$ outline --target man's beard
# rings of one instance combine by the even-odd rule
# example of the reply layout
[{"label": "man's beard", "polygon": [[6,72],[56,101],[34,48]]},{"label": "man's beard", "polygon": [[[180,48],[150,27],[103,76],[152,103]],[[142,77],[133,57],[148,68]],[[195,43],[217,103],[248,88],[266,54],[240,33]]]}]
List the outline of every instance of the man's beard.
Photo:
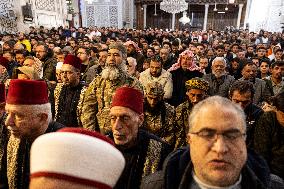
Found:
[{"label": "man's beard", "polygon": [[121,75],[121,74],[125,74],[127,73],[125,64],[123,62],[121,65],[111,66],[107,66],[102,70],[101,75],[103,79],[107,79],[113,81],[113,80],[117,80]]},{"label": "man's beard", "polygon": [[212,74],[215,75],[216,78],[219,78],[223,76],[224,74],[225,76],[225,72],[221,72],[217,71],[217,72],[212,70]]}]

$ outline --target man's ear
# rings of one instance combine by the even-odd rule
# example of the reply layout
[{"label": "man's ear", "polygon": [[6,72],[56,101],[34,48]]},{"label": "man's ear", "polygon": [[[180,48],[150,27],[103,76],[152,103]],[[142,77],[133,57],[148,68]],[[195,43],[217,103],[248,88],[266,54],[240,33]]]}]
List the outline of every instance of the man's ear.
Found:
[{"label": "man's ear", "polygon": [[187,135],[187,141],[189,145],[191,142],[191,136],[189,132]]},{"label": "man's ear", "polygon": [[44,123],[45,122],[47,122],[48,116],[48,114],[44,113],[40,113],[39,115],[40,121]]}]

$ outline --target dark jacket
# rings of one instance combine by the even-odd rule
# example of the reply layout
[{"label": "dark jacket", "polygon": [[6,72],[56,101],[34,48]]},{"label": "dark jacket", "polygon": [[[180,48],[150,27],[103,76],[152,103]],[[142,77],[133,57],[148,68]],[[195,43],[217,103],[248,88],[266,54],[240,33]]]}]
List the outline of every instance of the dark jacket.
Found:
[{"label": "dark jacket", "polygon": [[218,95],[224,97],[228,97],[228,93],[231,86],[235,80],[233,76],[228,75],[224,75],[219,79],[217,79],[212,73],[210,74],[204,75],[203,78],[204,79],[209,82],[209,86],[208,95],[212,96],[214,95]]},{"label": "dark jacket", "polygon": [[[253,103],[259,106],[261,106],[263,102],[267,101],[272,95],[270,91],[269,90],[267,82],[261,79],[256,78],[254,79],[256,80],[252,81],[254,88],[255,91],[253,99]],[[243,81],[245,80],[243,77],[238,80]]]},{"label": "dark jacket", "polygon": [[56,66],[57,62],[56,59],[52,58],[46,58],[46,59],[43,63],[42,65],[43,69],[43,78],[48,80],[51,81],[56,81]]},{"label": "dark jacket", "polygon": [[142,178],[154,172],[162,169],[162,165],[164,161],[167,156],[172,150],[169,145],[164,142],[159,138],[142,130],[140,130],[138,134],[138,139],[137,144],[133,147],[129,149],[125,149],[123,150],[118,147],[123,154],[126,161],[126,164],[122,174],[119,179],[114,189],[138,189],[141,183]]},{"label": "dark jacket", "polygon": [[[19,140],[15,138],[11,135],[6,141],[4,148],[4,152],[1,160],[0,173],[0,189],[5,189],[9,188],[14,189],[28,189],[29,187],[30,162],[30,153],[31,143],[26,140]],[[50,122],[45,133],[54,132],[64,127],[63,125],[56,122]],[[7,166],[7,162],[9,163]]]},{"label": "dark jacket", "polygon": [[256,126],[254,136],[254,147],[255,151],[262,155],[266,160],[268,163],[272,173],[277,175],[283,178],[284,180],[284,128],[278,121],[276,117],[276,113],[274,112],[265,112],[260,118],[257,123]]},{"label": "dark jacket", "polygon": [[246,115],[246,120],[247,128],[246,135],[247,133],[246,141],[247,147],[252,147],[253,143],[254,132],[255,130],[257,120],[258,120],[263,113],[263,110],[259,107],[252,103],[246,107],[244,111]]},{"label": "dark jacket", "polygon": [[73,87],[68,86],[63,84],[64,83],[58,83],[54,91],[54,120],[68,127],[78,127],[79,125],[77,117],[77,107],[79,103],[80,97],[86,88],[80,82],[77,86]]},{"label": "dark jacket", "polygon": [[[169,155],[165,161],[163,166],[163,170],[155,173],[143,179],[141,189],[189,189],[192,182],[193,181],[192,174],[193,167],[190,158],[190,154],[189,147],[185,147],[177,150],[173,152]],[[252,151],[248,151],[248,158],[247,162],[243,168],[241,173],[242,177],[241,185],[242,189],[255,189],[276,188],[280,188],[284,186],[284,185],[271,179],[269,169],[265,161],[265,160]]]},{"label": "dark jacket", "polygon": [[168,70],[170,67],[171,69],[171,67],[175,62],[175,60],[173,56],[171,55],[169,55],[168,59],[164,62],[161,58],[161,60],[163,67],[163,69]]}]

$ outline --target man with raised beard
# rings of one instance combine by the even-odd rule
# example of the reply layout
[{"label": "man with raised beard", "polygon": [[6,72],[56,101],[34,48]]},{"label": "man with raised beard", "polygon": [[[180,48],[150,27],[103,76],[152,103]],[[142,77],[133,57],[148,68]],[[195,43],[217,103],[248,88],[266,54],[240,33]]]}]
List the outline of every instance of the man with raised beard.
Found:
[{"label": "man with raised beard", "polygon": [[221,57],[216,57],[212,62],[212,68],[211,66],[212,72],[213,73],[208,74],[203,76],[204,79],[209,82],[209,86],[208,95],[213,96],[213,95],[217,95],[225,97],[228,97],[228,92],[230,87],[235,80],[233,76],[227,75],[225,70],[227,65],[226,62],[225,58]]},{"label": "man with raised beard", "polygon": [[108,134],[111,132],[109,115],[110,107],[115,90],[119,87],[124,86],[128,86],[143,90],[141,83],[135,78],[130,76],[127,74],[125,62],[126,62],[127,54],[126,48],[120,43],[112,43],[109,47],[107,60],[106,61],[106,65],[99,76],[98,76],[91,82],[89,86],[85,92],[81,97],[79,104],[79,110],[78,115],[81,122],[80,124],[85,128],[93,130],[99,131],[104,134]]}]

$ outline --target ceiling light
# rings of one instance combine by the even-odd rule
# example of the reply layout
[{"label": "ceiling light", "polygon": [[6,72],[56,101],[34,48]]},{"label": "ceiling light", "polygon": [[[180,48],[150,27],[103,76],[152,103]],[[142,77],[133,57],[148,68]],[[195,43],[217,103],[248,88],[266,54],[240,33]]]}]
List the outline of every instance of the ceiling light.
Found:
[{"label": "ceiling light", "polygon": [[213,10],[214,11],[216,11],[214,12],[218,11],[216,2],[215,5],[215,6]]}]

